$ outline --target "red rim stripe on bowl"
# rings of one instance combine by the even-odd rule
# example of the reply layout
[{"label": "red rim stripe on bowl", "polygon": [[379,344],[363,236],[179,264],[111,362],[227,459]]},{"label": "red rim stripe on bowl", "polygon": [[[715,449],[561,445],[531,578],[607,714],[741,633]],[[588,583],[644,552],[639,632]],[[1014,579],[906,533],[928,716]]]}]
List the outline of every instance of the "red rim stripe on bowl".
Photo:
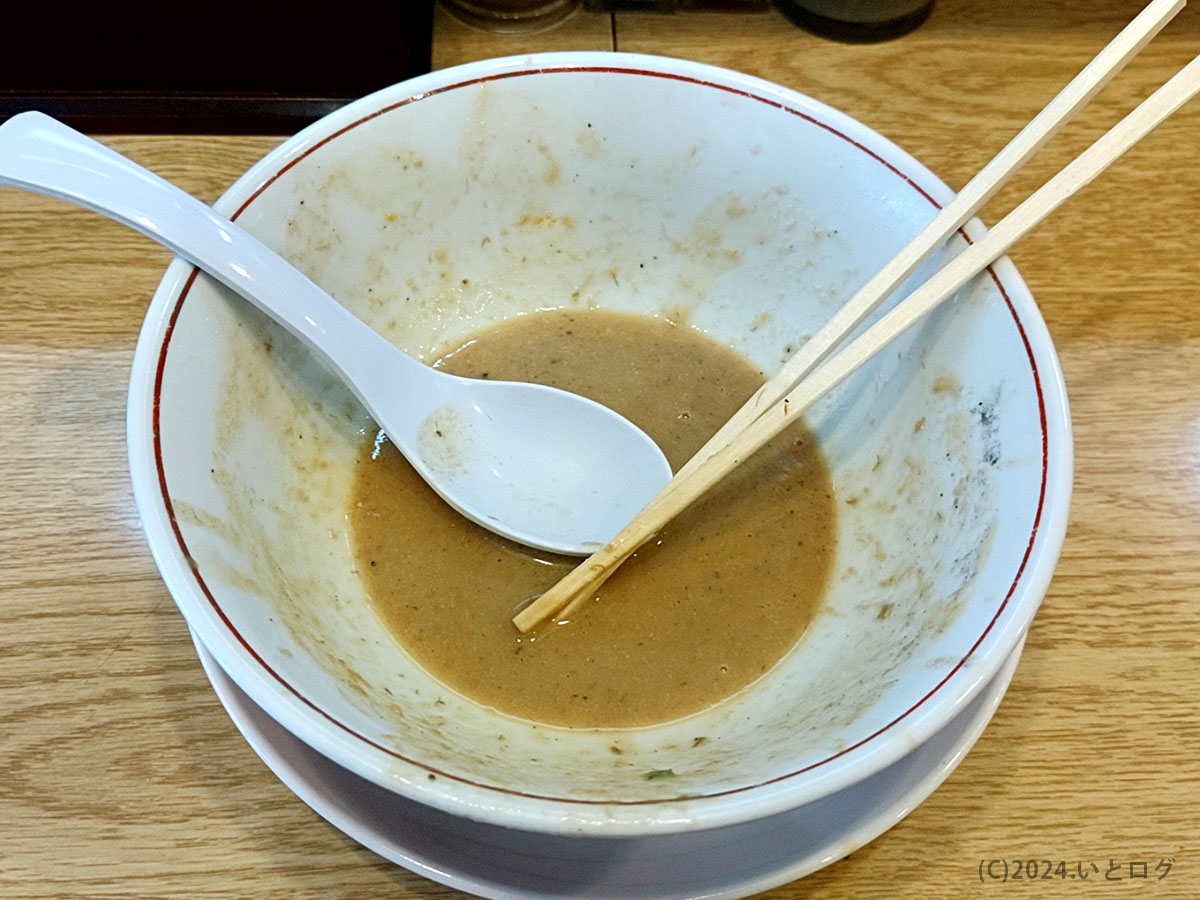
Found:
[{"label": "red rim stripe on bowl", "polygon": [[[989,266],[989,274],[1001,294],[1017,328],[1029,362],[1038,404],[1042,451],[1042,475],[1035,515],[1028,543],[1009,588],[986,627],[965,653],[926,694],[890,722],[844,749],[791,772],[751,784],[703,794],[634,800],[593,800],[531,793],[481,782],[428,765],[375,742],[332,716],[275,671],[235,627],[208,586],[189,550],[176,518],[167,482],[160,438],[160,398],[170,340],[181,309],[199,271],[194,269],[185,282],[163,335],[155,379],[152,406],[152,435],[158,479],[164,506],[179,548],[199,588],[224,625],[259,666],[299,701],[347,734],[375,750],[430,773],[485,790],[532,799],[583,805],[639,806],[732,795],[771,785],[819,768],[870,743],[920,708],[958,673],[996,625],[1021,581],[1034,547],[1042,519],[1048,478],[1049,444],[1046,409],[1040,374],[1025,328],[1003,284]],[[425,98],[490,81],[529,75],[584,73],[626,74],[679,81],[714,89],[759,102],[802,119],[838,137],[891,171],[936,208],[941,205],[916,181],[886,159],[832,125],[775,98],[760,95],[747,90],[686,75],[615,66],[566,66],[550,69],[522,70],[481,76],[411,96],[363,116],[313,144],[266,179],[229,218],[236,219],[250,204],[294,165],[344,133],[382,115]]]}]

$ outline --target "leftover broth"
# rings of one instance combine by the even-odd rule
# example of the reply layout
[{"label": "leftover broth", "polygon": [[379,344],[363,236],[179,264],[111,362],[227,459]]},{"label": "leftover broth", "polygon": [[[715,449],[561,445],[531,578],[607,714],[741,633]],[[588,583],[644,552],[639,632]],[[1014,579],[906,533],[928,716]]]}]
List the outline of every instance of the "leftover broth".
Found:
[{"label": "leftover broth", "polygon": [[[668,525],[620,569],[569,622],[522,636],[510,620],[522,603],[546,590],[579,562],[509,542],[459,516],[432,491],[388,442],[367,441],[358,461],[349,516],[358,564],[377,614],[408,653],[440,682],[476,701],[521,718],[570,727],[630,727],[666,721],[703,710],[754,682],[795,645],[821,604],[833,560],[835,513],[830,476],[815,439],[799,420]],[[459,375],[546,383],[588,396],[624,414],[654,438],[677,470],[762,383],[762,375],[738,354],[692,328],[645,316],[587,310],[536,313],[497,326],[447,354],[436,364]]]}]

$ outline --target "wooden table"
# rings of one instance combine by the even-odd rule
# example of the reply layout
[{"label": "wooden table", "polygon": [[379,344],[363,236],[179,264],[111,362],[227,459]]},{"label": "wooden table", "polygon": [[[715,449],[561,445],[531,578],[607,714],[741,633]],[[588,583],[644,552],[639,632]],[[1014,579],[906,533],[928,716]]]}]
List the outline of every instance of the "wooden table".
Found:
[{"label": "wooden table", "polygon": [[[770,894],[774,897],[1124,896],[1133,883],[1155,898],[1200,896],[1200,229],[1200,105],[1193,103],[1012,253],[1043,311],[1061,356],[1072,403],[1077,447],[1076,497],[1063,557],[1007,697],[982,739],[945,785],[894,829],[838,863]],[[169,255],[146,240],[100,217],[7,189],[0,203],[0,897],[446,897],[455,893],[379,859],[325,823],[276,780],[237,733],[214,696],[141,536],[126,472],[123,417],[128,370],[141,317]],[[1022,0],[940,0],[931,19],[910,37],[870,47],[830,43],[801,31],[775,13],[580,13],[552,32],[520,37],[486,36],[438,15],[435,65],[535,49],[616,49],[691,57],[764,76],[841,108],[898,142],[954,187],[962,184],[1140,8],[1138,0],[1059,4]],[[990,222],[1200,49],[1200,9],[1188,9],[983,215]],[[111,135],[104,140],[203,198],[213,200],[278,138]],[[989,860],[1059,860],[1077,877],[981,885],[980,863]]]}]

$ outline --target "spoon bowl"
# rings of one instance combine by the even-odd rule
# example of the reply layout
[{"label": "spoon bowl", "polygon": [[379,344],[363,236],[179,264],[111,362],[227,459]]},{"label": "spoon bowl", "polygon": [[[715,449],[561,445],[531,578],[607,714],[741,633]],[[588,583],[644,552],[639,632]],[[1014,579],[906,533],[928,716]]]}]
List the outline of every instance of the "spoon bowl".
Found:
[{"label": "spoon bowl", "polygon": [[574,394],[541,385],[464,378],[437,371],[400,351],[261,242],[199,201],[117,153],[45,115],[33,112],[15,116],[0,126],[0,183],[53,196],[101,213],[150,236],[238,293],[294,334],[343,379],[385,433],[436,492],[467,518],[494,532],[528,546],[568,555],[587,555],[613,537],[670,478],[670,467],[658,446],[633,423],[604,406]]}]

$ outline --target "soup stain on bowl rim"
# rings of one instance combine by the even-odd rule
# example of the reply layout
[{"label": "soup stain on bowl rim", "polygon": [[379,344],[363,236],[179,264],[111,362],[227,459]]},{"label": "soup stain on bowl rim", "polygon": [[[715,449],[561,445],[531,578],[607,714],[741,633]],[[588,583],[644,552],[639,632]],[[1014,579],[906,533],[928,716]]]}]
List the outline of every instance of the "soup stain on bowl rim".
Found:
[{"label": "soup stain on bowl rim", "polygon": [[[1029,308],[1019,313],[1007,285],[1012,284],[1023,301],[1029,295],[1014,268],[1004,259],[988,270],[1021,336],[1037,393],[1042,445],[1041,491],[1028,543],[1010,585],[984,629],[960,658],[950,663],[929,691],[887,724],[821,760],[767,780],[705,794],[621,800],[542,795],[471,779],[405,756],[361,734],[320,707],[274,669],[234,626],[191,556],[174,511],[163,460],[159,424],[161,387],[174,326],[196,278],[195,270],[177,260],[165,277],[143,328],[129,407],[130,456],[139,508],[155,557],[173,594],[199,595],[220,623],[217,629],[200,625],[205,644],[228,671],[228,652],[239,653],[253,662],[248,693],[282,723],[328,757],[385,786],[396,786],[396,773],[381,765],[375,754],[467,788],[467,794],[447,799],[404,772],[398,789],[416,799],[472,815],[483,806],[504,821],[504,796],[582,807],[657,807],[679,805],[682,812],[697,801],[744,796],[855,757],[854,763],[802,792],[754,799],[753,810],[735,804],[710,811],[681,827],[710,827],[762,815],[824,796],[885,766],[930,735],[985,684],[1006,655],[993,652],[995,666],[964,671],[987,639],[1011,649],[1025,632],[1050,579],[1065,529],[1065,497],[1070,485],[1070,438],[1060,371],[1047,337],[1038,358],[1028,331],[1043,337],[1044,327],[1029,297]],[[500,79],[580,73],[601,73],[676,80],[771,106],[828,131],[880,164],[936,209],[949,192],[931,173],[889,142],[835,110],[789,90],[736,73],[681,61],[607,53],[566,53],[477,63],[421,77],[350,104],[271,152],[228,190],[216,206],[236,219],[283,174],[313,152],[372,119],[431,96]],[[307,728],[307,720],[315,715],[361,745],[358,753]],[[904,728],[906,737],[885,753],[866,754],[881,735]],[[1037,598],[1023,605],[1020,619],[1005,615],[1017,595]],[[851,135],[855,129],[885,150],[888,157]],[[1048,490],[1057,492],[1051,518],[1044,520]],[[1043,381],[1049,381],[1056,405],[1049,415]],[[979,235],[982,227],[975,221],[964,228],[963,236]],[[149,485],[137,476],[148,468],[156,474]],[[528,817],[518,812],[508,820],[529,826]],[[948,695],[948,686],[957,676],[958,694]],[[935,695],[945,708],[930,712]],[[1052,437],[1050,424],[1066,426]],[[137,378],[152,372],[149,385]]]}]

